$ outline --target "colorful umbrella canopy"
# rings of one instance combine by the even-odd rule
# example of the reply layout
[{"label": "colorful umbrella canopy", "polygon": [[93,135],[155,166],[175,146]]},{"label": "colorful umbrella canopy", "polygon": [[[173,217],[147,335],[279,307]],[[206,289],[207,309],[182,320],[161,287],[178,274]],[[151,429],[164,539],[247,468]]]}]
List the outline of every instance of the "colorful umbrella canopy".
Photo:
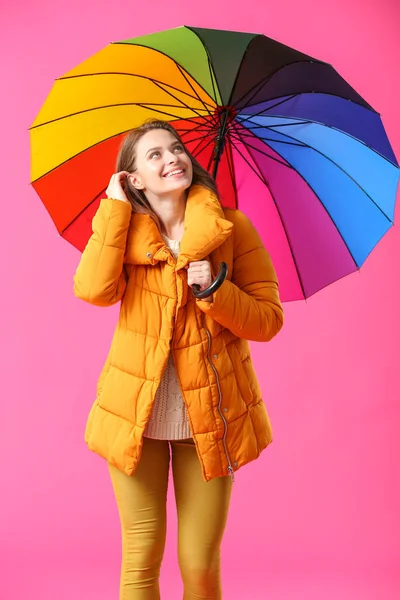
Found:
[{"label": "colorful umbrella canopy", "polygon": [[336,280],[360,268],[371,251],[393,223],[399,168],[379,115],[331,66],[261,35],[186,27],[166,31],[111,44],[57,80],[31,128],[31,180],[61,235],[79,249],[83,249],[91,233],[91,221],[115,167],[116,155],[125,133],[149,119],[167,120],[176,128],[189,150],[216,178],[223,206],[241,209],[252,219],[272,257],[280,280],[281,297],[285,301],[306,298]]}]

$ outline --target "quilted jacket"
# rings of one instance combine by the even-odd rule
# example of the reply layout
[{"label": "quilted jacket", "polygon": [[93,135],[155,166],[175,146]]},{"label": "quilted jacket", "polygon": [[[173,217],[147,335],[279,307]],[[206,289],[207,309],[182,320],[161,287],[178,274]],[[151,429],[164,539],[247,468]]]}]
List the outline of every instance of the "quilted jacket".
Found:
[{"label": "quilted jacket", "polygon": [[[155,396],[171,351],[172,353],[204,479],[208,481],[216,477],[231,475],[245,464],[257,458],[272,440],[272,429],[251,359],[248,340],[262,342],[271,340],[283,326],[283,312],[279,297],[277,278],[269,256],[251,222],[238,210],[223,209],[217,199],[203,187],[194,185],[189,192],[185,215],[185,227],[179,256],[176,261],[165,244],[153,219],[147,215],[132,212],[130,204],[112,199],[103,199],[93,220],[93,233],[83,253],[74,278],[74,292],[76,296],[94,305],[107,307],[121,301],[119,317],[108,356],[99,378],[96,397],[87,420],[85,438],[88,447],[128,475],[133,474],[140,459],[144,430],[150,416]],[[210,302],[195,299],[187,283],[186,265],[191,261],[210,260],[214,276],[221,261],[228,263],[229,275]]]}]

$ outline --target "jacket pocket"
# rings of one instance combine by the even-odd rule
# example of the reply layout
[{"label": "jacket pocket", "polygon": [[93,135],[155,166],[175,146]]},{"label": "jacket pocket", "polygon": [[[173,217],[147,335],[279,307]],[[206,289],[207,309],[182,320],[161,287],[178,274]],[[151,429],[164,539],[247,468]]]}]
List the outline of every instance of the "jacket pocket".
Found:
[{"label": "jacket pocket", "polygon": [[251,392],[254,403],[258,402],[262,399],[262,395],[260,386],[253,364],[250,356],[242,361],[242,367]]},{"label": "jacket pocket", "polygon": [[243,400],[247,407],[255,400],[252,388],[248,379],[246,371],[244,367],[244,363],[234,342],[231,346],[232,346],[233,352],[231,352],[231,358],[233,365],[236,381],[239,390]]}]

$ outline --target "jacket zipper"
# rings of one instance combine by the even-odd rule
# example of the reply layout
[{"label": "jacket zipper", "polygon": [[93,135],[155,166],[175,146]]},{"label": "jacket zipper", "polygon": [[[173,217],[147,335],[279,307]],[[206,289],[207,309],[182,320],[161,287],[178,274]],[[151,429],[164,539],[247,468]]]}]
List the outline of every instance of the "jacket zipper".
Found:
[{"label": "jacket zipper", "polygon": [[227,422],[225,418],[221,409],[222,401],[222,394],[218,372],[215,366],[212,361],[211,356],[211,335],[206,325],[205,326],[204,312],[202,315],[202,323],[203,327],[206,332],[208,340],[208,350],[207,355],[208,361],[215,374],[219,396],[218,411],[221,418],[224,424],[224,432],[223,436],[222,441],[228,464],[228,469],[227,467],[228,474],[231,478],[233,484],[234,480],[234,472],[227,447],[226,439],[227,435]]},{"label": "jacket zipper", "polygon": [[[234,472],[227,447],[226,439],[227,435],[227,422],[225,418],[221,409],[222,399],[222,394],[218,372],[215,366],[212,361],[211,356],[211,335],[205,323],[205,316],[202,312],[202,324],[205,331],[207,335],[208,341],[208,347],[207,358],[209,363],[215,374],[219,396],[218,411],[221,418],[224,424],[224,432],[222,440],[223,445],[228,464],[227,470],[229,477],[230,475],[233,484],[235,480]],[[167,253],[168,251],[176,263],[177,261],[168,246],[166,245]]]}]

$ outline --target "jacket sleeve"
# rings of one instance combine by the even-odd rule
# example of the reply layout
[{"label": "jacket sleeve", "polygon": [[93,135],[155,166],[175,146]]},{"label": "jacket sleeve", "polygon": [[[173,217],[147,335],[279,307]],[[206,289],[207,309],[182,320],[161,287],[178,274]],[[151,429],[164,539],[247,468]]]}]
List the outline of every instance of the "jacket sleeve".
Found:
[{"label": "jacket sleeve", "polygon": [[92,222],[93,232],[83,253],[74,278],[74,292],[75,296],[94,305],[106,307],[117,303],[123,296],[126,286],[126,276],[123,266],[126,244],[132,210],[131,205],[125,202],[106,198],[102,200]]},{"label": "jacket sleeve", "polygon": [[277,277],[269,255],[264,247],[256,230],[247,217],[241,211],[236,211],[234,225],[234,252],[232,276],[232,280],[226,280],[213,296],[213,302],[197,300],[199,308],[238,337],[253,341],[263,342],[269,341],[279,332],[283,325],[283,309],[279,297]]}]

